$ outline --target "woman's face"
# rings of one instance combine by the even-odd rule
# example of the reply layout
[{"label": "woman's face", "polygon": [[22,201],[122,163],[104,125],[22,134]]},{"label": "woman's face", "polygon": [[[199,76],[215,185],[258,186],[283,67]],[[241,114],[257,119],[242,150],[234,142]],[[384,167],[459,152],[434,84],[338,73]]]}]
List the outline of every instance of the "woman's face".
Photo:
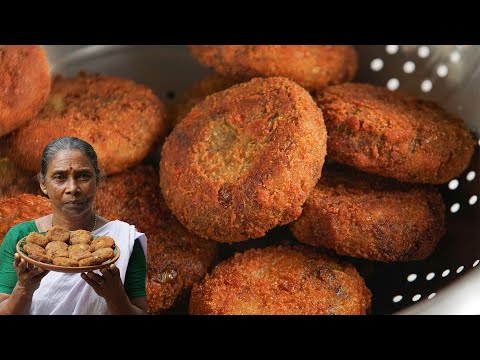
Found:
[{"label": "woman's face", "polygon": [[41,184],[42,191],[46,190],[48,195],[52,202],[53,207],[67,216],[75,217],[83,215],[92,209],[96,192],[96,176],[94,168],[90,161],[81,151],[75,150],[63,150],[58,152],[49,162],[46,172],[45,183]]}]

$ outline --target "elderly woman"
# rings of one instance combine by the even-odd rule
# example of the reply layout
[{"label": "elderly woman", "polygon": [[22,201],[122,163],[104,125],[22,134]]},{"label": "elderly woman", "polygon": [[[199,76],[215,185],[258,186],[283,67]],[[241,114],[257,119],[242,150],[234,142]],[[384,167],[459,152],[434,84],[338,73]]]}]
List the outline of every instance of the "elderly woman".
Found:
[{"label": "elderly woman", "polygon": [[[71,137],[61,137],[48,144],[43,151],[41,169],[39,180],[41,189],[50,199],[53,210],[52,214],[16,225],[8,232],[0,248],[0,314],[146,314],[146,291],[145,287],[146,269],[146,238],[144,234],[137,232],[134,226],[118,220],[110,221],[96,214],[94,210],[94,202],[100,174],[96,154],[91,145],[80,139]],[[113,238],[120,249],[120,256],[116,263],[99,271],[84,273],[64,273],[48,271],[39,267],[33,269],[15,252],[17,242],[32,232],[45,232],[54,226],[60,226],[68,230],[87,230],[98,236],[109,236]]]}]

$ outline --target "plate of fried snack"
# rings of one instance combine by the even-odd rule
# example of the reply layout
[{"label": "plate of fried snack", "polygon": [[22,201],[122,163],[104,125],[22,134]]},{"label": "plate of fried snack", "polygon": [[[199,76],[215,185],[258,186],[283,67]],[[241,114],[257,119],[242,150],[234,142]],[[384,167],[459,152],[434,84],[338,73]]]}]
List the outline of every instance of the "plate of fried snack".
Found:
[{"label": "plate of fried snack", "polygon": [[111,237],[107,236],[94,236],[90,231],[82,230],[70,231],[58,226],[54,226],[46,232],[32,232],[17,243],[17,253],[28,263],[52,271],[72,273],[77,273],[91,271],[107,267],[117,261],[120,255],[120,251]]}]

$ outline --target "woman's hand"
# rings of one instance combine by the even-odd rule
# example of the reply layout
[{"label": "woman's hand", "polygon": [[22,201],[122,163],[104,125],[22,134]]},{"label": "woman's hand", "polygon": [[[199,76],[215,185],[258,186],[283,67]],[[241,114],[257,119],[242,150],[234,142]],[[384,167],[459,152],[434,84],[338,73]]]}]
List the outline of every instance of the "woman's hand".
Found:
[{"label": "woman's hand", "polygon": [[16,252],[14,255],[14,268],[16,272],[17,276],[17,282],[16,287],[21,290],[25,293],[29,294],[33,294],[38,288],[43,277],[48,274],[48,270],[39,267],[33,268],[33,265],[28,264],[25,260],[21,259],[20,255]]},{"label": "woman's hand", "polygon": [[118,298],[121,294],[125,292],[123,284],[120,277],[119,269],[113,264],[108,267],[100,270],[103,275],[99,275],[93,272],[82,273],[81,276],[94,290],[98,295],[102,297],[108,302],[113,299]]},{"label": "woman's hand", "polygon": [[140,315],[147,314],[146,310],[132,304],[126,293],[125,289],[120,277],[119,269],[113,264],[106,268],[101,269],[102,276],[92,272],[90,272],[81,274],[81,276],[94,290],[97,294],[105,299],[108,307],[112,315]]},{"label": "woman's hand", "polygon": [[31,306],[33,294],[38,288],[43,277],[48,274],[47,270],[38,267],[34,268],[21,258],[19,254],[15,252],[14,257],[14,268],[17,275],[17,282],[15,287],[10,295],[4,294],[3,295],[0,302],[0,315],[7,314],[28,314]]}]

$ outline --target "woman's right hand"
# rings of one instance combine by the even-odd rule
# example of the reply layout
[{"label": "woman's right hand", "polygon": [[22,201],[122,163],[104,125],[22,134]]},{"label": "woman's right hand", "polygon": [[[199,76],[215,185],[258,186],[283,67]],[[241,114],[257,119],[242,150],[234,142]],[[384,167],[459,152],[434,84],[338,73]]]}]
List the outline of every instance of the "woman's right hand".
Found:
[{"label": "woman's right hand", "polygon": [[16,287],[20,289],[24,292],[28,294],[33,294],[35,290],[37,290],[43,277],[48,274],[48,270],[38,267],[32,270],[31,266],[24,260],[20,257],[18,253],[14,253],[14,268],[16,272],[17,276],[17,283]]}]

